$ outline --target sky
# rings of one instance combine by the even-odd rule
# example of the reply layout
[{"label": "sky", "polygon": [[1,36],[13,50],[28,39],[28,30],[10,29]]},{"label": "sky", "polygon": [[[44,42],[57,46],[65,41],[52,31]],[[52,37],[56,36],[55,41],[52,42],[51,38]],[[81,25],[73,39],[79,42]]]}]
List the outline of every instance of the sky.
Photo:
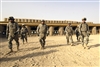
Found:
[{"label": "sky", "polygon": [[100,23],[100,17],[99,19],[100,13],[99,14],[100,6],[100,0],[2,0],[2,2],[0,6],[1,6],[0,9],[0,16],[1,14],[0,19],[1,17],[0,21],[2,21],[5,19],[3,18],[8,18],[10,16],[14,16],[16,18],[20,18],[35,19],[53,20],[68,20],[77,21],[81,21],[82,18],[85,17],[87,18],[87,22],[89,22]]}]

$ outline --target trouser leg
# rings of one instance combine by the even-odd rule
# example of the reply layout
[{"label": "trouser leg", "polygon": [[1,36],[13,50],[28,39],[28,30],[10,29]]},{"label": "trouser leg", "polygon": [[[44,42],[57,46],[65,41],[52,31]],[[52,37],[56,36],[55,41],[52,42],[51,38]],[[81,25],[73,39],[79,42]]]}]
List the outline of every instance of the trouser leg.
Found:
[{"label": "trouser leg", "polygon": [[78,42],[78,35],[76,35],[77,40]]},{"label": "trouser leg", "polygon": [[87,47],[88,44],[89,38],[87,35],[85,38],[85,45],[84,45],[87,49],[88,45]]},{"label": "trouser leg", "polygon": [[69,36],[66,36],[67,44],[69,44]]},{"label": "trouser leg", "polygon": [[72,46],[73,46],[73,41],[72,36],[73,35],[69,36],[69,39]]},{"label": "trouser leg", "polygon": [[82,34],[80,38],[81,40],[82,45],[84,48],[84,36]]},{"label": "trouser leg", "polygon": [[27,43],[27,36],[25,36],[25,39]]},{"label": "trouser leg", "polygon": [[43,38],[43,47],[45,47],[45,38]]},{"label": "trouser leg", "polygon": [[12,44],[13,38],[9,36],[8,39],[8,47],[10,50],[10,52],[14,51],[12,49]]},{"label": "trouser leg", "polygon": [[39,39],[39,41],[41,45],[42,48],[43,46],[43,39],[41,39],[43,38]]},{"label": "trouser leg", "polygon": [[17,47],[17,50],[19,50],[19,38],[16,36],[14,39],[16,43]]},{"label": "trouser leg", "polygon": [[13,38],[10,37],[8,41],[9,45],[8,44],[9,49],[12,49],[12,44]]}]

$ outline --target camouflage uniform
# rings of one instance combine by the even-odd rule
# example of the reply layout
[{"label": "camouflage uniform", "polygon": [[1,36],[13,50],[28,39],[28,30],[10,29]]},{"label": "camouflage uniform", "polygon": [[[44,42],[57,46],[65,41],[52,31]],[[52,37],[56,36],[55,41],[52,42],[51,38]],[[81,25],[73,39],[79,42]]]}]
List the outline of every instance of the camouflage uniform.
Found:
[{"label": "camouflage uniform", "polygon": [[23,41],[23,45],[24,43],[24,39],[25,39],[27,43],[27,32],[29,35],[28,30],[25,26],[24,24],[23,27],[21,29],[21,38]]},{"label": "camouflage uniform", "polygon": [[78,26],[75,30],[76,35],[77,39],[78,42],[79,32]]},{"label": "camouflage uniform", "polygon": [[[19,49],[19,39],[18,35],[19,29],[18,23],[13,21],[14,22],[9,22],[7,25],[6,34],[8,38],[9,47],[8,45],[9,49],[11,49],[12,52],[12,43],[13,39],[16,41],[17,49]],[[15,19],[13,17],[9,17],[9,21],[10,20],[14,19],[13,20]]]},{"label": "camouflage uniform", "polygon": [[67,26],[65,29],[67,42],[68,45],[70,40],[71,45],[73,45],[73,41],[72,37],[73,33],[73,30],[71,26]]},{"label": "camouflage uniform", "polygon": [[[48,28],[46,24],[39,24],[37,28],[37,32],[39,37],[39,41],[41,45],[41,48],[44,48],[45,44],[45,41],[47,33]],[[44,22],[44,21],[43,20],[43,22]]]},{"label": "camouflage uniform", "polygon": [[75,30],[76,35],[77,39],[77,41],[80,41],[80,37],[79,28],[79,24]]},{"label": "camouflage uniform", "polygon": [[[86,48],[89,40],[89,27],[87,23],[85,21],[83,24],[82,22],[79,26],[79,31],[81,35],[82,45],[85,49]],[[86,20],[86,18],[81,19],[84,20]],[[84,39],[85,37],[85,41]],[[85,43],[85,44],[84,45],[84,43]]]}]

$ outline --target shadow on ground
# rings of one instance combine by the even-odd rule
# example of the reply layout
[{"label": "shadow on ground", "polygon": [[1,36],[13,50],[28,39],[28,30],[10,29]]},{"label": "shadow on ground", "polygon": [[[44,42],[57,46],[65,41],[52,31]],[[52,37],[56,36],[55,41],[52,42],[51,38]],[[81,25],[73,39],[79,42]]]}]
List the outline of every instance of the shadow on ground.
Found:
[{"label": "shadow on ground", "polygon": [[97,44],[89,46],[89,50],[91,48],[99,47],[100,45],[100,44]]},{"label": "shadow on ground", "polygon": [[58,44],[56,45],[49,45],[45,47],[48,48],[54,48],[64,46],[70,46],[66,44]]},{"label": "shadow on ground", "polygon": [[42,51],[34,53],[34,52],[30,54],[27,54],[23,56],[14,57],[6,58],[0,58],[0,62],[11,61],[21,60],[26,58],[30,58],[39,56],[43,56],[51,53],[57,52],[59,50],[51,50],[47,51]]}]

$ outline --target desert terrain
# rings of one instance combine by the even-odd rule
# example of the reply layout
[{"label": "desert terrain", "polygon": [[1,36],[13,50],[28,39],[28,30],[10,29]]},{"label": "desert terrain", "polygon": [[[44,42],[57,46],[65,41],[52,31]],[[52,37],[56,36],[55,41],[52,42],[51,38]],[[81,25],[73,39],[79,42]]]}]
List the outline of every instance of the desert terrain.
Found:
[{"label": "desert terrain", "polygon": [[13,50],[15,51],[9,54],[6,53],[9,52],[7,39],[5,38],[0,38],[0,67],[99,67],[100,65],[99,66],[100,60],[100,34],[96,34],[98,35],[90,35],[89,42],[88,47],[89,45],[89,49],[84,49],[81,44],[81,43],[76,41],[76,37],[77,36],[73,35],[74,45],[76,46],[71,46],[66,44],[66,37],[64,36],[48,36],[46,39],[46,45],[44,50],[42,50],[38,47],[40,47],[40,43],[39,43],[38,38],[39,37],[35,36],[28,37],[28,43],[22,44],[22,41],[20,40],[19,39],[20,43],[20,50],[18,51],[17,52],[16,45],[15,41],[13,41]]}]

